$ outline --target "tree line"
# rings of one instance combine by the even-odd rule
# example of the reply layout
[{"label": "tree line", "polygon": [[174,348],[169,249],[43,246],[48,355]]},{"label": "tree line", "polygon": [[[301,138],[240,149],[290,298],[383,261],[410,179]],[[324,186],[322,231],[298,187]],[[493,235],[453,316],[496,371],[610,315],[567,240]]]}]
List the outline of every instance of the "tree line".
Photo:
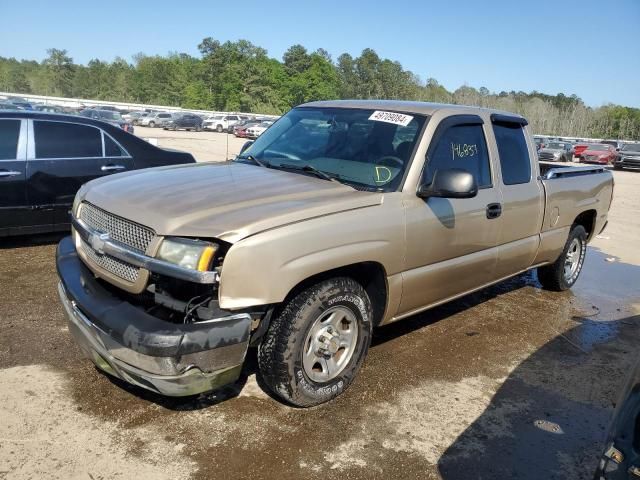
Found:
[{"label": "tree line", "polygon": [[565,136],[640,139],[640,109],[614,105],[591,108],[575,95],[515,91],[494,93],[483,87],[478,89],[465,85],[451,92],[431,77],[424,81],[416,74],[403,68],[399,62],[381,58],[373,49],[364,49],[357,58],[345,53],[334,61],[328,52],[322,49],[311,52],[301,45],[293,45],[284,54],[282,60],[269,57],[266,50],[246,40],[221,42],[212,38],[205,38],[199,46],[200,57],[177,52],[162,56],[135,55],[132,62],[117,58],[111,62],[94,59],[84,65],[75,63],[66,50],[48,49],[46,58],[41,62],[0,57],[0,91],[172,106],[194,109],[280,114],[294,106],[308,101],[340,98],[363,99],[400,99],[462,104],[503,109],[524,115],[537,133]]}]

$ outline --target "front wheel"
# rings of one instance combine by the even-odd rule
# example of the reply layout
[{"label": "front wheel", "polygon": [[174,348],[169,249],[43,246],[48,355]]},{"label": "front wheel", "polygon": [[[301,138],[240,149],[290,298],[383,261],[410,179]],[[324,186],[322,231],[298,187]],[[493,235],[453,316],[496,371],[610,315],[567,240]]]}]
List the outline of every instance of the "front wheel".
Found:
[{"label": "front wheel", "polygon": [[587,233],[583,226],[579,225],[574,225],[570,232],[564,248],[561,254],[553,264],[542,266],[537,269],[538,275],[538,279],[544,288],[556,291],[563,291],[572,287],[575,283],[582,269],[586,253],[587,241]]},{"label": "front wheel", "polygon": [[154,128],[156,126],[155,122],[151,121],[152,122],[149,122],[148,126],[152,128]]},{"label": "front wheel", "polygon": [[372,326],[372,306],[366,291],[359,283],[349,277],[339,277],[323,281],[302,291],[285,304],[270,326],[259,348],[258,359],[260,372],[267,386],[277,395],[291,404],[302,407],[314,406],[328,401],[339,395],[351,384],[367,353],[370,342]]}]

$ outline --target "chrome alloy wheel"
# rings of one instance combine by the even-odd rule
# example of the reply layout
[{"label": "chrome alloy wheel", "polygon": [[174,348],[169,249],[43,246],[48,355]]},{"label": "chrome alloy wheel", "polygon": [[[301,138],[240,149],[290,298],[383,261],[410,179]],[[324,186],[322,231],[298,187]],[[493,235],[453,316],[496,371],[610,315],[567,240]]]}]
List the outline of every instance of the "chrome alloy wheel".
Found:
[{"label": "chrome alloy wheel", "polygon": [[564,277],[567,282],[570,282],[579,271],[583,258],[584,245],[579,238],[574,238],[571,242],[567,251],[564,266]]},{"label": "chrome alloy wheel", "polygon": [[354,313],[349,308],[342,306],[336,306],[326,310],[314,321],[306,337],[302,354],[304,371],[311,381],[320,383],[330,381],[339,375],[349,363],[357,344],[358,336],[358,323]]}]

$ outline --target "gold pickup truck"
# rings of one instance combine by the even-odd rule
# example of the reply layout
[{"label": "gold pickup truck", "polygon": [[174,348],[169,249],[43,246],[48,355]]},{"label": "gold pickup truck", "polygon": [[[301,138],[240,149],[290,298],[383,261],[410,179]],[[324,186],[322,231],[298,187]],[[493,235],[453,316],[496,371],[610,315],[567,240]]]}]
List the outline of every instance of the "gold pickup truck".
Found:
[{"label": "gold pickup truck", "polygon": [[249,346],[257,347],[260,373],[266,385],[283,400],[298,407],[316,405],[336,397],[350,385],[367,353],[373,328],[396,321],[536,267],[541,286],[556,290],[570,289],[579,276],[590,239],[604,230],[613,192],[612,174],[602,167],[567,167],[539,163],[526,119],[515,114],[470,107],[394,101],[329,101],[304,104],[288,112],[231,162],[155,168],[119,174],[87,183],[78,193],[72,209],[72,234],[58,246],[59,293],[77,342],[99,368],[130,383],[165,395],[186,396],[214,389],[238,379]]}]

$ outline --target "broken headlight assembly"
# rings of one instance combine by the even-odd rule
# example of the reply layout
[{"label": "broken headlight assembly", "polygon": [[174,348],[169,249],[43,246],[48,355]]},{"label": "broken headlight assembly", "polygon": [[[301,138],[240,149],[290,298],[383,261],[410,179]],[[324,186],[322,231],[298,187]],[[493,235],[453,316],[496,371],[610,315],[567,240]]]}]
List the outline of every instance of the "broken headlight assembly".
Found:
[{"label": "broken headlight assembly", "polygon": [[157,253],[156,258],[176,265],[181,267],[203,272],[210,270],[217,251],[219,247],[217,244],[205,241],[182,238],[169,237],[163,240]]}]

